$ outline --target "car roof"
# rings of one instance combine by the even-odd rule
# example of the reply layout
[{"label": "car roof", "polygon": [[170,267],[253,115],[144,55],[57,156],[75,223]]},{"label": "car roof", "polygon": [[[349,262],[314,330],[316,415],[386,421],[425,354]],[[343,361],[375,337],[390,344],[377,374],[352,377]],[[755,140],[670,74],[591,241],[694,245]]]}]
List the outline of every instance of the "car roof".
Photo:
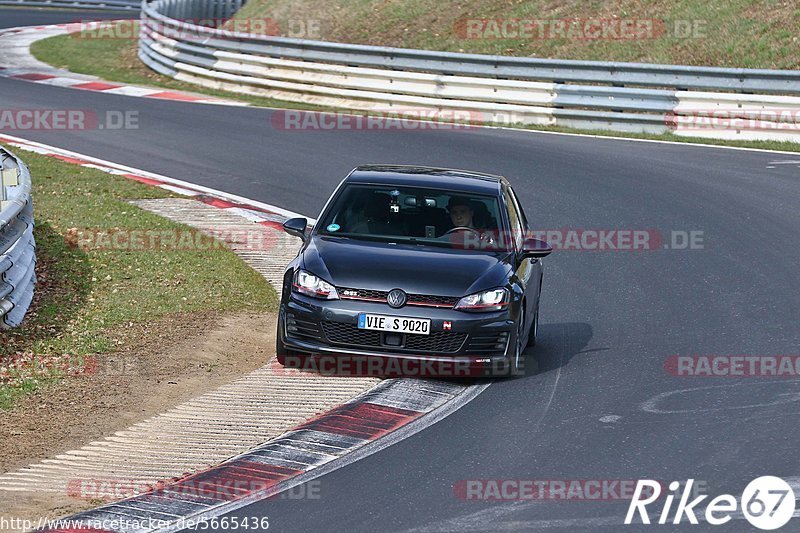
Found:
[{"label": "car roof", "polygon": [[354,169],[346,179],[346,183],[380,184],[384,185],[426,187],[469,193],[486,194],[495,196],[500,193],[500,183],[507,183],[506,179],[501,176],[462,170],[420,166],[392,165],[363,165]]}]

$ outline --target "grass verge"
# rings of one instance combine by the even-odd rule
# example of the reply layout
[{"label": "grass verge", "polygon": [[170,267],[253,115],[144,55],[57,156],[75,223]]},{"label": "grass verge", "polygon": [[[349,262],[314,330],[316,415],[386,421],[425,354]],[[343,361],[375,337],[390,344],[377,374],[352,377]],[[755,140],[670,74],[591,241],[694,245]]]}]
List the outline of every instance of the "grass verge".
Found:
[{"label": "grass verge", "polygon": [[[78,32],[53,37],[34,42],[30,49],[34,57],[49,64],[77,73],[97,76],[106,80],[124,83],[159,87],[197,93],[222,98],[233,99],[259,106],[314,110],[322,108],[316,106],[205,88],[196,85],[178,81],[154,72],[138,59],[138,38],[115,38],[98,36],[90,30],[84,35]],[[111,32],[102,35],[138,35],[139,21],[125,21],[118,23],[124,25],[124,31]]]},{"label": "grass verge", "polygon": [[32,175],[36,225],[38,285],[31,311],[20,328],[0,333],[0,409],[9,409],[19,397],[73,373],[82,373],[88,356],[115,351],[125,337],[125,330],[170,315],[209,312],[274,310],[277,305],[276,293],[264,278],[244,263],[229,249],[220,246],[204,250],[176,249],[165,243],[147,250],[92,249],[76,246],[70,236],[81,231],[111,232],[132,230],[186,232],[189,228],[130,205],[126,200],[169,197],[169,192],[95,170],[64,163],[48,157],[25,152],[18,153],[29,166]]},{"label": "grass verge", "polygon": [[697,0],[622,0],[611,1],[552,0],[312,0],[249,0],[234,17],[254,31],[330,41],[458,52],[582,60],[616,61],[752,68],[800,69],[800,43],[797,30],[800,25],[800,4],[790,0],[728,0],[724,2]]}]

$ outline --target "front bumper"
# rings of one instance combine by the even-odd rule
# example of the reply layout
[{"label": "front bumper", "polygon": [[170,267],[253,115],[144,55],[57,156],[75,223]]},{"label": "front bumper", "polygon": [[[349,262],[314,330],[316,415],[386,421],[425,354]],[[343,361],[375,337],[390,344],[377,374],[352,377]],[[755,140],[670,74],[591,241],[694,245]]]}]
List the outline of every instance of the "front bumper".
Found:
[{"label": "front bumper", "polygon": [[[320,300],[292,293],[280,309],[279,346],[294,355],[314,355],[345,360],[374,359],[401,361],[403,369],[419,369],[446,377],[450,374],[471,375],[501,374],[508,368],[516,329],[511,309],[488,313],[469,313],[447,308],[434,308],[411,306],[395,309],[384,303],[348,300]],[[371,313],[407,317],[431,319],[431,335],[391,334],[357,328],[359,313]],[[445,329],[445,321],[450,322],[450,329]]]}]

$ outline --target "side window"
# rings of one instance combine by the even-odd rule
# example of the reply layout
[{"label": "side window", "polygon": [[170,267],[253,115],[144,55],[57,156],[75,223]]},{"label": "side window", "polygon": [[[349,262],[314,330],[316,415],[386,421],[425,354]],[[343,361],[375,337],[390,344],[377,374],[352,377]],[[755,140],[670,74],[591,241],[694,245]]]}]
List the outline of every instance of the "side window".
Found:
[{"label": "side window", "polygon": [[509,190],[514,201],[515,206],[518,212],[523,230],[524,231],[528,231],[529,229],[527,218],[523,208],[517,197],[516,193],[513,189],[509,187]]},{"label": "side window", "polygon": [[517,250],[521,250],[524,237],[523,224],[518,211],[516,201],[512,193],[509,188],[504,188],[503,192],[508,212],[514,240]]}]

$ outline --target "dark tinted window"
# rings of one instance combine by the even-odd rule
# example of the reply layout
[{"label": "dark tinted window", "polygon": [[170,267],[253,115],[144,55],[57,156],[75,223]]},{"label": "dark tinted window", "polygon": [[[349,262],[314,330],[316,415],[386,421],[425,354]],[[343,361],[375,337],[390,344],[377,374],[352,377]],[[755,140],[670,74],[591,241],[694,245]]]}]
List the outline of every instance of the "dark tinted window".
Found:
[{"label": "dark tinted window", "polygon": [[448,245],[453,242],[453,235],[466,234],[473,236],[498,235],[501,219],[498,215],[498,203],[495,197],[465,194],[459,192],[422,188],[369,185],[348,185],[337,198],[317,227],[320,234],[393,241],[405,239],[433,244]]}]

